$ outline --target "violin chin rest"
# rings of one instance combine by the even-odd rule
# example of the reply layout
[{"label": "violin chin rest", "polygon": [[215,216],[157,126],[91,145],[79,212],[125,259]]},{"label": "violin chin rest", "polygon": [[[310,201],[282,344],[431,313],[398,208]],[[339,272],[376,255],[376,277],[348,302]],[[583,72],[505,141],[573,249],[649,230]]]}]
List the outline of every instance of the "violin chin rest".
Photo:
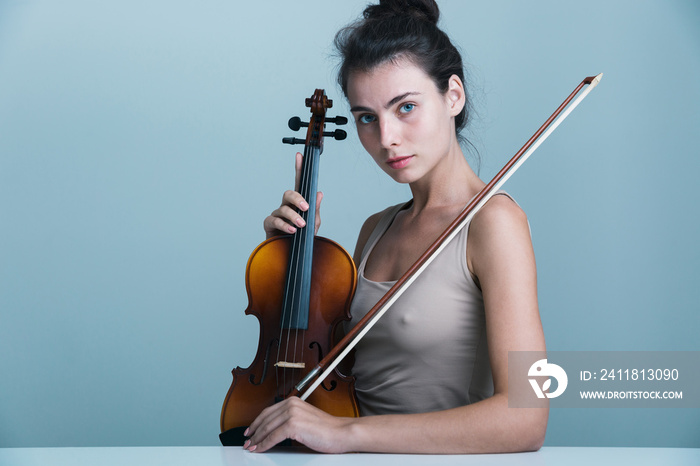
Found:
[{"label": "violin chin rest", "polygon": [[[242,446],[248,438],[243,435],[247,428],[247,425],[242,427],[236,427],[228,430],[219,434],[219,438],[223,446]],[[277,445],[288,447],[296,445],[290,440],[288,439]]]},{"label": "violin chin rest", "polygon": [[236,427],[223,432],[219,434],[219,438],[223,446],[242,446],[248,438],[243,435],[248,426],[244,426],[242,427]]}]

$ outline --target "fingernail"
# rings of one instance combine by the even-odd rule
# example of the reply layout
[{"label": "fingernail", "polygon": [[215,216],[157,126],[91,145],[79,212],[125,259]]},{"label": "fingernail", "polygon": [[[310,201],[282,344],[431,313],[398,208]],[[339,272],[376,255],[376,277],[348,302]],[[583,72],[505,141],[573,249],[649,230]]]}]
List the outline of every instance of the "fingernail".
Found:
[{"label": "fingernail", "polygon": [[253,446],[249,448],[249,452],[250,451],[252,452],[256,450],[257,445],[253,445]]},{"label": "fingernail", "polygon": [[306,223],[303,219],[303,218],[300,217],[298,218],[297,218],[296,222],[299,227],[303,227],[307,224]]},{"label": "fingernail", "polygon": [[250,429],[251,428],[247,428],[244,433],[243,435],[247,437],[249,433]]},{"label": "fingernail", "polygon": [[249,439],[244,442],[243,447],[244,449],[248,449],[247,448],[250,444],[251,443],[250,439]]},{"label": "fingernail", "polygon": [[294,226],[289,226],[288,228],[288,232],[293,234],[294,233],[296,232],[296,228],[292,227]]},{"label": "fingernail", "polygon": [[305,211],[306,210],[309,208],[309,204],[305,201],[302,201],[300,205],[300,208]]}]

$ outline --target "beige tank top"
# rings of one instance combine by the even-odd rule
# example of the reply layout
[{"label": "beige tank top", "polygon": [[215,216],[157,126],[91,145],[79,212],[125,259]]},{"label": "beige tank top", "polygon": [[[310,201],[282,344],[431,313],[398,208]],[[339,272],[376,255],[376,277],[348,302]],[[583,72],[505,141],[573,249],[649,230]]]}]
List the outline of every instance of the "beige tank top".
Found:
[{"label": "beige tank top", "polygon": [[[484,309],[481,291],[473,281],[466,262],[466,249],[469,226],[467,225],[446,247],[356,346],[353,374],[357,377],[356,392],[362,415],[414,413],[437,411],[465,405],[490,397],[494,392],[486,338]],[[395,282],[373,282],[364,277],[365,264],[375,245],[391,224],[397,213],[408,204],[400,204],[387,209],[367,241],[358,270],[358,284],[351,307],[352,321],[346,325],[351,328],[367,313]]]}]

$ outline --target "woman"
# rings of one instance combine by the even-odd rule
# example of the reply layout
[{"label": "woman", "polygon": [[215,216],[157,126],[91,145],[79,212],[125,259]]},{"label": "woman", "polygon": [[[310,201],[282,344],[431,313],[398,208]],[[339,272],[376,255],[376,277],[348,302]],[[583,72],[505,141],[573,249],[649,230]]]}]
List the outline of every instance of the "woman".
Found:
[{"label": "woman", "polygon": [[[549,410],[508,408],[507,364],[509,351],[545,351],[545,344],[537,303],[535,262],[526,215],[508,195],[494,196],[359,344],[356,348],[354,371],[361,418],[336,418],[294,397],[264,410],[247,431],[246,450],[263,452],[288,437],[322,452],[469,453],[537,450],[543,443]],[[468,101],[460,55],[437,25],[439,10],[434,1],[392,0],[366,8],[363,20],[340,31],[335,41],[343,59],[338,79],[351,107],[360,141],[378,165],[395,180],[410,185],[412,200],[370,216],[361,229],[354,256],[358,269],[358,285],[351,309],[354,325],[410,266],[484,186],[465,159],[459,143],[459,132],[467,122]],[[307,210],[308,205],[298,192],[285,192],[282,205],[263,221],[268,237],[293,231],[304,223],[295,209]]]}]

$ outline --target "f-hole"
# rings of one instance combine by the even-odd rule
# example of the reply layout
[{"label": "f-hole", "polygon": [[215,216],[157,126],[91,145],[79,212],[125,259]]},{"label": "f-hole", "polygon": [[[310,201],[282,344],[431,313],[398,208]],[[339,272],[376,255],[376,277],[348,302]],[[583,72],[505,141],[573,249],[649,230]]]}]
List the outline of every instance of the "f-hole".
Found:
[{"label": "f-hole", "polygon": [[249,378],[250,383],[254,385],[258,385],[262,384],[266,377],[269,363],[268,365],[270,355],[273,345],[278,345],[278,340],[273,338],[270,342],[266,350],[265,357],[263,363],[263,372],[261,377],[259,381],[255,383],[254,379],[255,375],[251,374]]},{"label": "f-hole", "polygon": [[[309,349],[313,349],[316,345],[318,354],[318,361],[321,361],[323,358],[323,351],[321,346],[318,342],[314,341],[309,344]],[[327,391],[333,391],[337,387],[337,383],[335,381],[331,381],[329,385],[326,385],[326,381],[323,381],[320,386]]]}]

